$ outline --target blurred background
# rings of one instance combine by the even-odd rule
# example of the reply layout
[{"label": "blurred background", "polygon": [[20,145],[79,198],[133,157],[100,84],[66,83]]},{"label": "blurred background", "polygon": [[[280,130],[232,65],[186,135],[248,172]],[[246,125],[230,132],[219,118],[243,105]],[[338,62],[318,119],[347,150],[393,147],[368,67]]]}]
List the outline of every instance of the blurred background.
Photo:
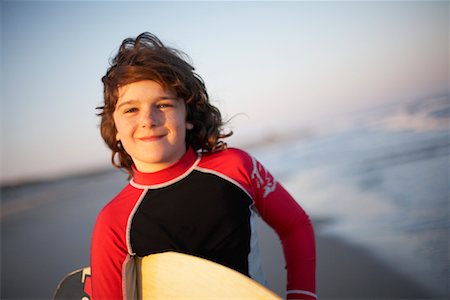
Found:
[{"label": "blurred background", "polygon": [[[97,213],[127,182],[126,175],[110,167],[110,153],[100,138],[95,107],[103,103],[101,79],[123,39],[148,31],[157,35],[163,42],[188,54],[197,72],[205,81],[212,101],[221,111],[234,135],[228,141],[228,145],[244,148],[262,162],[292,194],[311,217],[315,226],[318,252],[317,291],[321,299],[449,299],[449,1],[383,1],[209,2],[27,1],[1,1],[1,7],[1,295],[1,299],[50,299],[59,280],[70,271],[89,264],[89,247],[91,232]],[[284,296],[284,264],[278,239],[270,228],[261,222],[259,229],[266,275],[273,290]]]}]

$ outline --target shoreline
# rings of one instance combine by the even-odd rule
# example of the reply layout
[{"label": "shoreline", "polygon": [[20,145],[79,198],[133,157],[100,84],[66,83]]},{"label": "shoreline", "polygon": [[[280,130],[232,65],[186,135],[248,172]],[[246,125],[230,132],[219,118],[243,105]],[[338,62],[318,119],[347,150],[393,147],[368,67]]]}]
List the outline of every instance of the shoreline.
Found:
[{"label": "shoreline", "polygon": [[[95,218],[102,206],[116,194],[123,184],[123,177],[116,173],[98,176],[94,183],[91,179],[71,181],[71,188],[64,188],[57,201],[47,201],[48,195],[60,191],[54,187],[49,188],[48,193],[30,195],[27,201],[32,201],[35,205],[18,210],[1,219],[1,260],[1,299],[48,299],[52,297],[54,289],[64,275],[75,269],[89,264],[90,237]],[[398,272],[395,266],[389,265],[372,253],[369,249],[350,243],[343,237],[327,234],[322,229],[333,220],[325,219],[316,219],[312,215],[312,221],[315,229],[317,250],[317,293],[320,299],[438,299],[432,292],[420,287],[418,283]],[[276,234],[261,219],[257,225],[263,268],[272,290],[284,298],[286,279],[281,244]]]},{"label": "shoreline", "polygon": [[[317,294],[320,299],[437,299],[435,295],[421,287],[414,281],[398,273],[395,268],[386,264],[364,248],[347,242],[343,238],[324,234],[320,232],[320,225],[316,224],[317,270]],[[58,282],[68,270],[77,268],[88,264],[89,239],[77,234],[80,240],[69,240],[66,234],[71,228],[60,228],[59,233],[51,238],[60,241],[59,250],[59,256],[49,254],[45,243],[38,243],[39,238],[29,238],[21,232],[17,234],[7,234],[2,237],[2,273],[2,284],[1,299],[46,299],[50,298]],[[264,270],[271,289],[282,297],[285,297],[285,277],[284,262],[280,243],[275,233],[266,225],[260,222],[258,230]],[[26,224],[22,220],[22,229],[32,235],[41,228],[35,224]],[[18,251],[10,246],[32,242],[35,247]],[[8,221],[2,222],[2,229],[4,233],[8,233],[15,226]],[[34,262],[26,265],[28,276],[23,276],[24,265],[16,265],[25,261]],[[61,255],[61,249],[74,247],[78,243],[75,249],[67,252],[68,256]],[[72,266],[69,266],[68,261],[79,261]],[[89,227],[84,229],[85,233],[89,231]],[[42,266],[46,266],[43,274]]]},{"label": "shoreline", "polygon": [[330,235],[318,235],[316,239],[318,263],[317,264],[317,291],[320,299],[433,299],[437,299],[435,295],[413,279],[401,274],[394,268],[378,258],[367,249],[360,246],[349,243],[343,238]]},{"label": "shoreline", "polygon": [[[350,242],[344,238],[336,235],[327,234],[321,231],[321,226],[329,221],[311,218],[315,229],[317,262],[316,273],[316,285],[318,299],[441,299],[412,278],[408,278],[399,272],[392,266],[380,259],[368,249]],[[284,298],[285,284],[284,260],[277,236],[269,227],[261,222],[258,229],[264,269],[271,289],[280,296]]]}]

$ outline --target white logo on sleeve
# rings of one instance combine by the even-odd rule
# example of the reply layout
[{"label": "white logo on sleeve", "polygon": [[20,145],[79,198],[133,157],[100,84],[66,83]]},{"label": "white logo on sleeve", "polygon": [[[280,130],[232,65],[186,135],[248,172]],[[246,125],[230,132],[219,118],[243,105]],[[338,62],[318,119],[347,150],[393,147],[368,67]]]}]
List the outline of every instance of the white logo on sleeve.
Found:
[{"label": "white logo on sleeve", "polygon": [[255,181],[257,185],[258,189],[262,187],[264,191],[263,193],[263,197],[265,198],[272,192],[276,189],[276,182],[272,175],[260,164],[252,157],[253,165],[253,170],[251,175],[251,179]]}]

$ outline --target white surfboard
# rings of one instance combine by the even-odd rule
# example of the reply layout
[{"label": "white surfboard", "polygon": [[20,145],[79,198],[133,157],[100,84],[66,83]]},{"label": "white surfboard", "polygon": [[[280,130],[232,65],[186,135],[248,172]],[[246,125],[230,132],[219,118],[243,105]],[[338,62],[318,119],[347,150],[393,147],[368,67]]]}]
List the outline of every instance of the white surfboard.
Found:
[{"label": "white surfboard", "polygon": [[163,253],[151,255],[138,259],[137,263],[138,285],[138,289],[141,299],[146,300],[175,299],[248,299],[269,300],[282,300],[276,294],[260,284],[246,276],[232,269],[205,259],[176,252],[167,252]]},{"label": "white surfboard", "polygon": [[[252,279],[232,269],[202,258],[176,252],[163,252],[165,253],[154,254],[141,258],[136,258],[136,283],[137,293],[138,300],[214,300],[219,299],[252,300],[282,300],[276,294]],[[63,278],[56,288],[53,299],[72,299],[87,300],[91,298],[90,268],[88,267],[72,272]]]}]

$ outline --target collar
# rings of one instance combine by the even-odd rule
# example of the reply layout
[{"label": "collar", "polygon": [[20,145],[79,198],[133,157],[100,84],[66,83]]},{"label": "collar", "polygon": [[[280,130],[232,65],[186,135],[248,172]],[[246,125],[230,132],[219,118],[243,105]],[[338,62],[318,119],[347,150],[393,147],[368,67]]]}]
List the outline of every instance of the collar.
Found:
[{"label": "collar", "polygon": [[140,188],[145,188],[151,186],[153,187],[158,186],[165,186],[170,184],[181,179],[188,175],[191,171],[198,163],[199,157],[193,149],[189,147],[185,154],[174,164],[166,168],[156,172],[148,173],[144,173],[137,170],[134,165],[132,166],[134,174],[133,179],[129,182],[134,186]]}]

